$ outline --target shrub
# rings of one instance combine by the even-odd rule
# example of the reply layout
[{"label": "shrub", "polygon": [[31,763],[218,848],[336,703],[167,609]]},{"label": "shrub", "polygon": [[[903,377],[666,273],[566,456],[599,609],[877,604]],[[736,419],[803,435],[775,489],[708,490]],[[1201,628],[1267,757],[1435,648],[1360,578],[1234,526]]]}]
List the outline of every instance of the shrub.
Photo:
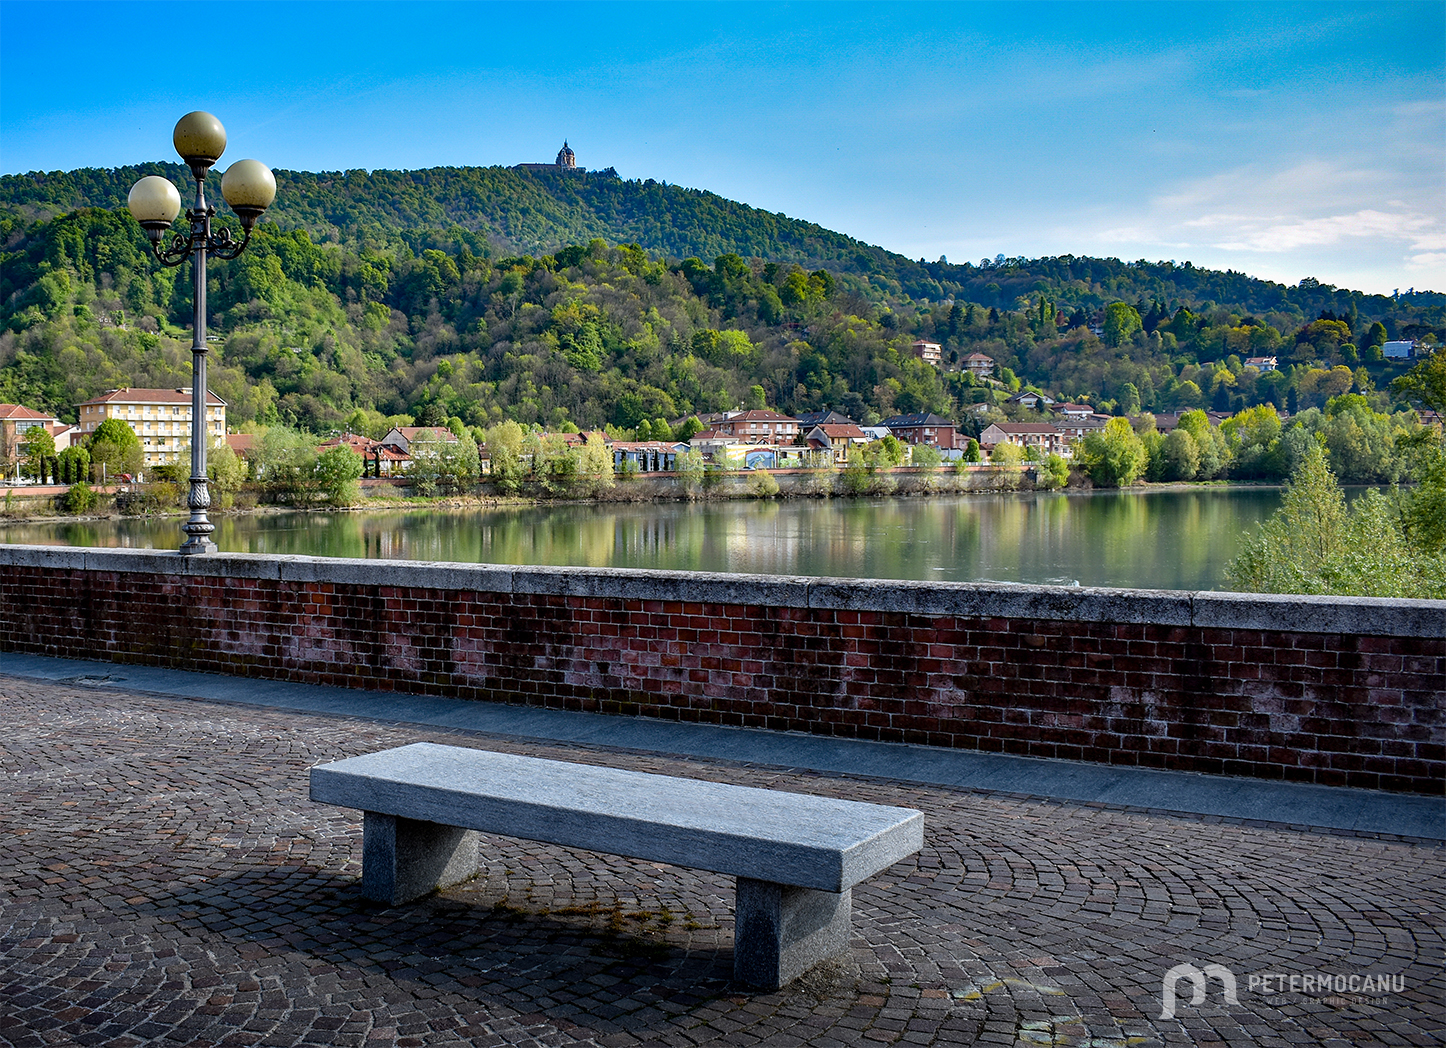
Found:
[{"label": "shrub", "polygon": [[85,483],[75,483],[61,498],[62,508],[65,512],[76,514],[88,512],[94,507],[97,501],[97,494]]},{"label": "shrub", "polygon": [[771,498],[777,495],[780,489],[777,481],[771,472],[764,470],[757,470],[750,476],[748,484],[749,490],[754,498]]}]

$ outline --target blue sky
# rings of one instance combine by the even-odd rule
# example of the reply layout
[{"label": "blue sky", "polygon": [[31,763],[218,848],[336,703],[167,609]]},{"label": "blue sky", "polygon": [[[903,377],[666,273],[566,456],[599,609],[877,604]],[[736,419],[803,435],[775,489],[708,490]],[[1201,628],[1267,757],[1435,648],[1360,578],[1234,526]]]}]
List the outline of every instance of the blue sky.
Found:
[{"label": "blue sky", "polygon": [[[1196,262],[1293,283],[1306,276],[1372,292],[1446,287],[1446,3],[1413,3],[610,4],[350,3],[0,3],[0,173],[124,164],[171,157],[170,129],[181,113],[201,107],[219,115],[231,136],[226,161],[254,156],[276,167],[311,170],[505,164],[551,160],[566,137],[585,166],[711,190],[758,207],[809,220],[917,258],[1081,254]],[[217,71],[196,88],[184,73],[187,26],[206,26]]]}]

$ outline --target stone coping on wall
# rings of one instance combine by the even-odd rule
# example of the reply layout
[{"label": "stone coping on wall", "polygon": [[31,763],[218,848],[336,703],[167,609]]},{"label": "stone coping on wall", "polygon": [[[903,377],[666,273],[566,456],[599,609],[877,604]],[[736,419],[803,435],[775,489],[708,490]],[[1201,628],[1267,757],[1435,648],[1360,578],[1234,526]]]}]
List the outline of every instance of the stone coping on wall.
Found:
[{"label": "stone coping on wall", "polygon": [[738,574],[610,568],[523,566],[229,553],[184,557],[172,551],[0,544],[0,566],[99,572],[126,572],[178,576],[254,578],[290,582],[670,602],[830,609],[938,617],[1025,619],[1144,624],[1202,628],[1411,637],[1446,636],[1446,601],[1053,586],[1000,583],[959,583]]}]

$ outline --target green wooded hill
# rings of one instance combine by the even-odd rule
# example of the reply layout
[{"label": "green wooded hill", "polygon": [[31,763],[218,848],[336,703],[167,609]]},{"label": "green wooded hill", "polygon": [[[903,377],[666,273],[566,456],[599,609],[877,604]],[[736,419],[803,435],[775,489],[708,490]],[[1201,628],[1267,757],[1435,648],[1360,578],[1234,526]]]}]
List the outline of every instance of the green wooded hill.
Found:
[{"label": "green wooded hill", "polygon": [[[834,406],[860,419],[924,410],[975,420],[1020,381],[1110,410],[1234,407],[1267,401],[1307,407],[1354,388],[1390,407],[1384,385],[1399,370],[1376,358],[1385,338],[1446,336],[1446,295],[1371,296],[1310,281],[1291,287],[1194,266],[1072,257],[965,264],[914,261],[806,222],[758,210],[702,191],[602,174],[529,173],[494,167],[339,173],[278,172],[279,199],[240,260],[212,264],[213,388],[230,403],[232,423],[284,421],[320,432],[346,425],[366,432],[394,416],[486,426],[506,418],[545,426],[621,426],[762,401],[789,412]],[[164,270],[147,255],[144,236],[123,208],[128,187],[143,174],[164,174],[184,188],[188,176],[179,164],[0,177],[0,397],[74,418],[74,404],[114,386],[182,386],[189,378],[190,269]],[[963,357],[977,350],[995,359],[1001,386],[980,383],[957,371]],[[921,336],[944,344],[942,372],[912,357],[908,345]],[[1240,367],[1245,356],[1277,355],[1283,370],[1263,375]]]}]

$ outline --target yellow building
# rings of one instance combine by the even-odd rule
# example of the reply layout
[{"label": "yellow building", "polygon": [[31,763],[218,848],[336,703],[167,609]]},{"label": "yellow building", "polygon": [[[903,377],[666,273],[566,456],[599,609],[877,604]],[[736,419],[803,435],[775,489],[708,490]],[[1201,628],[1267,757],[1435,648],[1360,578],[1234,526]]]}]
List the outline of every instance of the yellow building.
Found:
[{"label": "yellow building", "polygon": [[[146,466],[181,463],[181,452],[189,450],[192,418],[192,397],[190,388],[164,389],[127,388],[110,391],[78,405],[80,435],[86,440],[105,419],[116,418],[124,421],[134,430],[141,441]],[[207,429],[214,443],[224,440],[226,433],[226,403],[208,389],[207,394]]]}]

